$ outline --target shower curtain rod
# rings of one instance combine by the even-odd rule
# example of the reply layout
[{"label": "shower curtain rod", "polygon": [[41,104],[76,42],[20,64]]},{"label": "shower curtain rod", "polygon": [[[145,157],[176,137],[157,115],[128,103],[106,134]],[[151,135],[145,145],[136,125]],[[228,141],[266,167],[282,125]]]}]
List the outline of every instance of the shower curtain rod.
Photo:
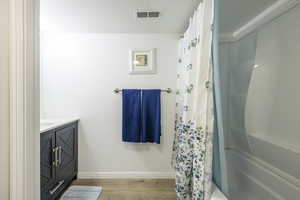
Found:
[{"label": "shower curtain rod", "polygon": [[[161,89],[162,92],[171,93],[172,93],[172,89],[170,88],[166,88],[168,89]],[[117,93],[121,93],[123,89],[116,88],[115,90],[114,88],[114,93],[119,94]]]}]

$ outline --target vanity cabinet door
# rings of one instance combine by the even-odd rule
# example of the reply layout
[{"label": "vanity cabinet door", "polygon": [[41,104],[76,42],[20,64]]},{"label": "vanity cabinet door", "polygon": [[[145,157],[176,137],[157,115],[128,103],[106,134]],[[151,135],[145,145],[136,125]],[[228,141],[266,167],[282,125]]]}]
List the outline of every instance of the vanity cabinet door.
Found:
[{"label": "vanity cabinet door", "polygon": [[56,173],[57,181],[62,181],[67,184],[72,180],[69,179],[73,179],[77,172],[77,153],[78,155],[77,148],[77,124],[73,124],[56,131],[56,145],[58,148],[58,157],[59,163],[57,168],[56,169]]},{"label": "vanity cabinet door", "polygon": [[56,178],[55,171],[56,173],[54,164],[55,158],[55,154],[54,150],[55,146],[55,135],[52,131],[41,134],[40,143],[41,148],[40,157],[40,172],[41,192],[41,199],[48,199],[49,192],[55,183],[55,176]]},{"label": "vanity cabinet door", "polygon": [[53,200],[58,198],[71,183],[74,178],[76,178],[77,173],[78,169],[78,137],[78,122],[73,123],[62,126],[41,134],[40,142],[41,148],[41,167],[40,171],[41,175],[41,200]]}]

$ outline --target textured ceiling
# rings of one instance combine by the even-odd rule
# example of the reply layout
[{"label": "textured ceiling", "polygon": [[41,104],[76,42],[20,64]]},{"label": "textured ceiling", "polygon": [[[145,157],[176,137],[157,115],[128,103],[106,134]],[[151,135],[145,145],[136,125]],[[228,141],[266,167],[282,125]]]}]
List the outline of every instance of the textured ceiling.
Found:
[{"label": "textured ceiling", "polygon": [[[201,0],[62,0],[41,0],[41,29],[55,31],[77,32],[100,33],[183,33],[188,23],[188,20]],[[162,16],[158,19],[136,19],[135,14],[138,11],[160,11]]]}]

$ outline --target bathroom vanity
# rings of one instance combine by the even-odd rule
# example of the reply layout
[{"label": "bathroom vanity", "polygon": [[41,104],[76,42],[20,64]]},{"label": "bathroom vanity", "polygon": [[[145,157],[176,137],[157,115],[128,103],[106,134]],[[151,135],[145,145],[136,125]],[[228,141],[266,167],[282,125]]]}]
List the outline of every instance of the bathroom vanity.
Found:
[{"label": "bathroom vanity", "polygon": [[78,166],[78,119],[70,119],[66,120],[57,120],[41,121],[40,140],[40,170],[41,192],[41,200],[53,200],[58,198],[71,183],[75,179],[77,178]]}]

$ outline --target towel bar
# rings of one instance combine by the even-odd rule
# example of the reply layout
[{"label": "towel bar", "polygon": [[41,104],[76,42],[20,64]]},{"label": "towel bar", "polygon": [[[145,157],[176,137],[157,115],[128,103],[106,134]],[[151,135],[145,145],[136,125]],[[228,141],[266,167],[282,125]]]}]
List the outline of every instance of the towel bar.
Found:
[{"label": "towel bar", "polygon": [[[172,93],[172,89],[170,88],[166,88],[168,89],[163,89],[160,91],[168,93]],[[116,88],[115,90],[114,88],[114,93],[116,93],[117,94],[122,92],[122,89]]]}]

